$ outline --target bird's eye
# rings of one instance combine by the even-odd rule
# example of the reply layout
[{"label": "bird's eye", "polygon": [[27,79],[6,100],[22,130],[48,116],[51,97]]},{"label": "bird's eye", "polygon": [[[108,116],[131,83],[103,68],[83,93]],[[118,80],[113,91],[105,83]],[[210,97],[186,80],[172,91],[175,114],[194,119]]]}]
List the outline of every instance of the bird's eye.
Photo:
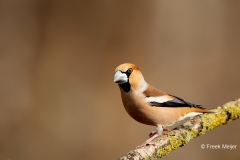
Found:
[{"label": "bird's eye", "polygon": [[132,70],[134,69],[130,68],[126,71],[130,74],[134,71]]}]

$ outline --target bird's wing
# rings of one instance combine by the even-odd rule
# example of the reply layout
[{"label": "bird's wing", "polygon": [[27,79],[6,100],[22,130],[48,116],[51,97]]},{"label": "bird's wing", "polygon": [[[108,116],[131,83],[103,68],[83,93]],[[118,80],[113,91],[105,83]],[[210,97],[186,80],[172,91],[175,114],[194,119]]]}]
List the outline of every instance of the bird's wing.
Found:
[{"label": "bird's wing", "polygon": [[201,105],[188,102],[188,101],[183,100],[183,99],[169,94],[162,92],[155,88],[151,86],[150,85],[144,93],[146,101],[152,106],[155,107],[191,107],[204,109]]},{"label": "bird's wing", "polygon": [[167,100],[167,98],[164,102],[162,101],[158,101],[158,100],[157,96],[155,101],[152,97],[152,100],[148,101],[150,100],[147,100],[151,106],[160,107],[190,107],[199,108],[203,109],[203,108],[200,104],[196,104],[186,101],[181,98],[173,96],[173,99],[171,99]]}]

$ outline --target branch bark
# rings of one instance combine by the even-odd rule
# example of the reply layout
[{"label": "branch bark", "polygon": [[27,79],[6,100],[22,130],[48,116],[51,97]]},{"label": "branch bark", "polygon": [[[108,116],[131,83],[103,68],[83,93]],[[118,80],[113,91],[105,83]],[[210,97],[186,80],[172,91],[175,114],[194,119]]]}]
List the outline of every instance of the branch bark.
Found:
[{"label": "branch bark", "polygon": [[147,146],[131,151],[124,156],[118,159],[121,160],[149,160],[153,159],[160,158],[168,154],[172,151],[187,144],[191,140],[208,132],[217,127],[228,123],[234,120],[239,119],[240,115],[240,99],[236,99],[214,109],[212,110],[218,113],[214,114],[212,113],[208,114],[204,114],[193,118],[188,121],[182,125],[175,128],[171,131],[167,133],[166,132],[161,135],[153,140],[156,144],[155,146],[151,145]]}]

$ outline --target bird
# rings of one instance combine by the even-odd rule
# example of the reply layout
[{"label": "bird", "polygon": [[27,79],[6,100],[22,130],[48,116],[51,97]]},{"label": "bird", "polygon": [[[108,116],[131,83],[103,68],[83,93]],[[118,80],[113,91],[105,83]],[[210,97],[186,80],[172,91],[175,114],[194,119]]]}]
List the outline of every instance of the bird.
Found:
[{"label": "bird", "polygon": [[114,83],[117,83],[120,89],[122,102],[125,109],[130,116],[136,121],[146,125],[156,126],[156,131],[151,132],[148,139],[141,145],[136,147],[139,148],[148,145],[156,145],[152,140],[154,139],[163,133],[163,131],[171,131],[167,127],[181,121],[186,118],[192,117],[206,113],[213,113],[213,111],[203,108],[200,104],[196,104],[186,101],[181,98],[164,92],[152,86],[146,82],[139,68],[135,64],[129,63],[123,63],[115,69],[114,79]]}]

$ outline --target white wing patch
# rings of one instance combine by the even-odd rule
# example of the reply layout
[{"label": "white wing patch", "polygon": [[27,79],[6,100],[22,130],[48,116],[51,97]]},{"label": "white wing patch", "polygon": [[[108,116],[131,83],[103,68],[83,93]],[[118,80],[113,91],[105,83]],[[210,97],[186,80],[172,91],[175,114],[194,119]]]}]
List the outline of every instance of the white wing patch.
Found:
[{"label": "white wing patch", "polygon": [[172,99],[169,99],[168,95],[164,96],[154,97],[146,97],[146,101],[148,102],[152,102],[163,103],[168,101]]}]

